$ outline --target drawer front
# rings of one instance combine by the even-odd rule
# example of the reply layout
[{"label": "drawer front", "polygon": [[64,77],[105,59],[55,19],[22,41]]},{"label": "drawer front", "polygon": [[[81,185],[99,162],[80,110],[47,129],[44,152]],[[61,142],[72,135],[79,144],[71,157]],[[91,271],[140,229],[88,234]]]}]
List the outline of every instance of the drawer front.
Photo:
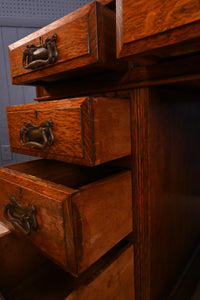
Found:
[{"label": "drawer front", "polygon": [[21,105],[6,108],[9,131],[11,151],[46,158],[87,165],[95,165],[131,154],[130,131],[130,102],[126,99],[94,98],[85,97],[81,98]]},{"label": "drawer front", "polygon": [[[176,0],[168,0],[160,1],[156,0],[146,1],[118,0],[116,2],[117,28],[117,57],[129,57],[133,55],[137,59],[137,54],[141,54],[141,56],[149,56],[149,60],[153,61],[155,56],[155,61],[163,58],[177,56],[199,51],[199,33],[200,9],[200,5],[198,0],[186,0],[182,1]],[[168,47],[165,49],[161,49],[164,47]]]},{"label": "drawer front", "polygon": [[110,167],[108,168],[103,166],[91,168],[73,166],[54,161],[50,163],[45,160],[38,160],[2,167],[0,171],[0,221],[4,222],[9,228],[26,237],[38,247],[49,257],[54,261],[72,274],[77,276],[91,265],[123,238],[132,231],[132,204],[131,181],[131,171],[126,171],[118,172]]},{"label": "drawer front", "polygon": [[[18,231],[25,235],[36,245],[50,257],[56,257],[57,262],[60,264],[66,264],[65,242],[64,231],[63,206],[63,200],[58,201],[57,199],[47,196],[37,192],[36,189],[29,189],[18,184],[1,178],[0,182],[1,194],[0,212],[1,216],[1,221],[5,223],[9,229]],[[19,213],[15,218],[11,216],[9,211],[6,212],[7,217],[5,218],[5,205],[7,204],[24,207],[27,207],[25,206],[37,208],[35,214],[31,213],[33,218],[36,214],[37,227],[33,227],[29,233],[26,225],[19,219],[18,221]],[[13,223],[11,223],[5,219],[7,218],[16,220],[15,228]],[[13,205],[11,201],[16,201]],[[22,229],[24,230],[22,233]]]},{"label": "drawer front", "polygon": [[[11,300],[27,299],[32,300],[56,300],[60,299],[64,300],[108,300],[112,299],[117,300],[135,300],[134,268],[133,245],[128,244],[122,247],[116,247],[104,256],[100,261],[78,278],[74,278],[48,261],[42,264],[36,263],[33,271],[30,267],[30,273],[23,279],[11,285],[8,276],[4,280],[10,288],[8,289],[2,288],[2,293],[6,299]],[[11,268],[10,272],[13,278],[17,279],[17,271],[12,274],[13,268]],[[29,261],[31,261],[31,256],[27,254]],[[16,271],[20,270],[18,267]]]},{"label": "drawer front", "polygon": [[95,1],[78,10],[18,41],[9,46],[10,63],[12,79],[14,84],[34,83],[59,80],[65,77],[74,76],[76,68],[78,71],[77,75],[80,77],[80,72],[84,72],[85,66],[85,72],[106,69],[113,68],[113,62],[116,56],[116,48],[111,46],[115,45],[115,14],[111,10]]}]

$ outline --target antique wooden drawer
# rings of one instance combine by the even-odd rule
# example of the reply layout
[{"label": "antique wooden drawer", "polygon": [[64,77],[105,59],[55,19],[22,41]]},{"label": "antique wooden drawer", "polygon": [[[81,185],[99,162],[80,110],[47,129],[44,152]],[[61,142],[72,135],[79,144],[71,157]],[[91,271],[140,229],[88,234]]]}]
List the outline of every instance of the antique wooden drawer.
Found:
[{"label": "antique wooden drawer", "polygon": [[15,84],[35,84],[51,81],[61,80],[72,76],[76,76],[80,77],[81,75],[99,71],[118,68],[120,66],[116,62],[116,52],[115,13],[95,0],[94,1],[89,4],[22,39],[14,43],[9,46],[10,62],[12,81]]},{"label": "antique wooden drawer", "polygon": [[117,57],[128,57],[132,56],[136,61],[141,61],[142,57],[146,57],[146,61],[157,61],[167,59],[200,51],[200,37],[199,33],[200,19],[200,5],[198,0],[186,0],[182,1],[174,0],[168,0],[160,1],[156,0],[146,1],[116,0],[117,36]]},{"label": "antique wooden drawer", "polygon": [[85,97],[80,98],[45,102],[7,107],[7,116],[9,131],[11,150],[14,152],[69,162],[86,165],[96,165],[131,154],[130,129],[130,102],[126,99],[116,99],[96,97]]},{"label": "antique wooden drawer", "polygon": [[62,162],[43,160],[35,160],[27,162],[15,164],[0,168],[0,221],[4,222],[10,229],[21,232],[54,261],[72,274],[77,275],[87,268],[92,264],[124,237],[132,231],[132,211],[131,170],[121,171],[119,168],[103,165],[91,168],[87,167],[71,165]]},{"label": "antique wooden drawer", "polygon": [[[24,280],[18,281],[18,284],[10,285],[10,289],[6,289],[2,286],[1,290],[6,300],[65,300],[108,300],[112,299],[119,300],[135,300],[134,275],[134,268],[133,245],[125,245],[121,244],[110,251],[105,256],[87,271],[78,278],[74,278],[59,268],[55,265],[48,261],[40,265],[36,264],[35,268]],[[17,277],[17,272],[13,276]]]}]

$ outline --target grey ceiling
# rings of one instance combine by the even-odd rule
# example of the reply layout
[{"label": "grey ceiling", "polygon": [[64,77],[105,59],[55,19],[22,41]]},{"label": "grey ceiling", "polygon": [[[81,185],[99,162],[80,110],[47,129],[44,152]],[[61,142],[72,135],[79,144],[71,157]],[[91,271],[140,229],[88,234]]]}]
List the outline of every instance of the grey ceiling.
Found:
[{"label": "grey ceiling", "polygon": [[67,14],[86,4],[90,2],[90,0],[41,0],[43,1],[37,0],[0,0],[0,18],[11,17],[16,18],[29,19],[31,23],[31,21],[35,19],[39,20],[40,19],[44,21],[50,22],[62,17]]}]

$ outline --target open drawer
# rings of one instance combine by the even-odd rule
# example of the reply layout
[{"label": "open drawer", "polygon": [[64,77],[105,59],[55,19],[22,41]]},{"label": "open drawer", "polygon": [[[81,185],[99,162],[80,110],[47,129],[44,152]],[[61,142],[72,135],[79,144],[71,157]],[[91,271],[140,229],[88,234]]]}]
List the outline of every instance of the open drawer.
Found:
[{"label": "open drawer", "polygon": [[122,68],[116,61],[116,53],[115,12],[102,5],[97,1],[93,1],[87,5],[68,15],[10,45],[9,49],[11,73],[13,84],[31,84],[35,85],[64,79],[75,76],[79,77],[84,74],[94,73],[105,70]]},{"label": "open drawer", "polygon": [[92,168],[76,166],[56,161],[40,160],[36,160],[27,162],[1,167],[0,172],[0,221],[4,222],[10,229],[20,233],[25,236],[45,253],[51,259],[73,275],[78,275],[96,261],[112,247],[132,231],[132,203],[131,180],[131,170],[122,171],[117,168],[104,165]]},{"label": "open drawer", "polygon": [[78,98],[19,105],[7,107],[7,118],[8,122],[11,151],[14,152],[51,159],[91,166],[96,165],[129,155],[131,154],[130,111],[130,101],[127,99],[121,99],[105,97],[81,97]]},{"label": "open drawer", "polygon": [[158,0],[144,1],[120,0],[116,0],[116,18],[117,40],[117,57],[121,58],[125,58],[128,60],[133,59],[136,64],[150,64],[158,62],[162,62],[168,60],[173,60],[177,58],[191,56],[200,51],[200,37],[199,33],[200,19],[200,6],[199,1],[187,0],[182,1],[172,0],[156,1]]},{"label": "open drawer", "polygon": [[[30,273],[22,280],[16,284],[10,285],[8,290],[3,285],[0,290],[5,298],[0,298],[7,300],[66,300],[101,300],[120,299],[133,300],[135,299],[134,278],[134,268],[133,245],[122,243],[113,249],[78,278],[73,277],[49,261],[35,265],[35,270],[30,270]],[[16,273],[12,275],[17,277]]]}]

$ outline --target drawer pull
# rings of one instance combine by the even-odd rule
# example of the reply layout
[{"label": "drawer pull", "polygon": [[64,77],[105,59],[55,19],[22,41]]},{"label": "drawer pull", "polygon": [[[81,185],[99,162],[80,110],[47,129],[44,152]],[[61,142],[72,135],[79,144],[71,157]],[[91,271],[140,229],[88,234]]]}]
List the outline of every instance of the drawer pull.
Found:
[{"label": "drawer pull", "polygon": [[53,124],[51,120],[50,120],[46,122],[42,122],[41,125],[37,126],[33,125],[32,122],[26,123],[28,122],[24,122],[25,128],[20,129],[20,142],[22,146],[26,147],[39,149],[43,149],[47,146],[49,146],[53,144],[54,140],[54,136],[51,128]]},{"label": "drawer pull", "polygon": [[31,233],[31,230],[37,230],[37,222],[35,214],[35,207],[32,207],[28,206],[22,207],[16,200],[14,196],[8,195],[10,202],[10,203],[5,204],[4,216],[8,222],[12,224],[14,228],[22,232],[23,234],[28,235]]},{"label": "drawer pull", "polygon": [[[57,61],[58,55],[58,54],[55,43],[57,38],[57,34],[53,34],[51,38],[46,38],[45,42],[41,45],[37,46],[33,44],[29,45],[27,45],[25,50],[23,52],[23,67],[26,69],[34,69],[51,64],[55,63]],[[40,44],[41,42],[41,37],[40,39]]]}]

